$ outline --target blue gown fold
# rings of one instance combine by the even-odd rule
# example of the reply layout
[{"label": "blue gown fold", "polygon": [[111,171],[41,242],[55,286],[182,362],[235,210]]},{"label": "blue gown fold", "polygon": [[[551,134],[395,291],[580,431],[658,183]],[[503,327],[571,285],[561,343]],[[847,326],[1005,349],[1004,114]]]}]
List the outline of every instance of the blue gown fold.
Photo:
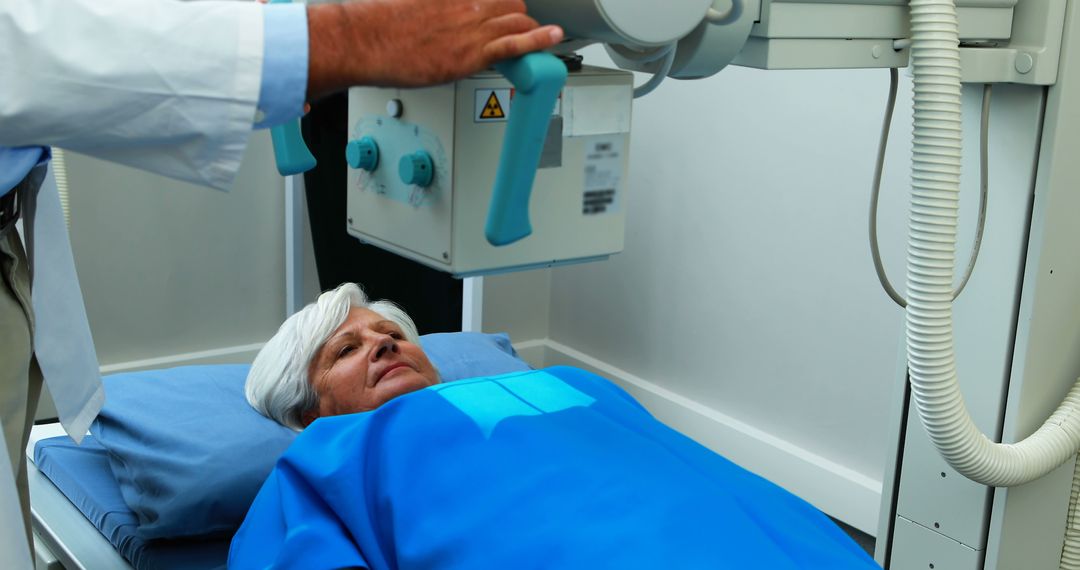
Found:
[{"label": "blue gown fold", "polygon": [[657,421],[627,393],[601,377],[568,366],[443,384],[391,400],[375,411],[319,419],[298,436],[264,484],[231,546],[230,568],[356,568],[417,570],[428,569],[639,569],[672,568],[851,569],[878,568],[874,561],[827,517],[794,495],[734,464]]}]

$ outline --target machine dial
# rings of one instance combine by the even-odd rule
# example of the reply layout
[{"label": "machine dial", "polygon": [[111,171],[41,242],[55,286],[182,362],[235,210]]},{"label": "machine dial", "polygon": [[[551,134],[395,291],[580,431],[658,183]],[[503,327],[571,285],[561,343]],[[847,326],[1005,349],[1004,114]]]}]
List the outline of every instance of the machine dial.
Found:
[{"label": "machine dial", "polygon": [[425,151],[422,150],[403,156],[399,162],[399,174],[402,180],[405,184],[426,187],[432,183],[434,171],[434,166],[431,156]]},{"label": "machine dial", "polygon": [[365,136],[358,140],[349,141],[346,148],[346,157],[348,165],[355,169],[360,169],[373,172],[378,165],[379,159],[379,149],[377,144],[371,137]]}]

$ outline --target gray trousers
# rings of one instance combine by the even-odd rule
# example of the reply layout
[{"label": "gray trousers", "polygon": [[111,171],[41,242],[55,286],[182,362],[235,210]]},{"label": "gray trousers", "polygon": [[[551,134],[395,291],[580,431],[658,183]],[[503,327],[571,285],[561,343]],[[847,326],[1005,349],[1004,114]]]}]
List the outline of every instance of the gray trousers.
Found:
[{"label": "gray trousers", "polygon": [[[29,491],[28,493],[25,450],[42,386],[42,376],[33,355],[33,317],[30,295],[30,269],[22,242],[14,227],[0,235],[0,419],[11,466],[14,470],[28,541],[31,541]],[[45,166],[39,166],[33,170],[17,188],[23,196],[36,192],[45,176]]]}]

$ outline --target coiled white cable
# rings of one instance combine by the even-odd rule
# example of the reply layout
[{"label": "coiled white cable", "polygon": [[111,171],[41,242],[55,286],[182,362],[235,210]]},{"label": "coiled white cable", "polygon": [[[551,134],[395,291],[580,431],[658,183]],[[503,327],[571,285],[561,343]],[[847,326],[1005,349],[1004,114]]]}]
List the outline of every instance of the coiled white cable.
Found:
[{"label": "coiled white cable", "polygon": [[52,166],[55,180],[57,185],[61,207],[66,227],[70,232],[71,220],[67,172],[64,152],[61,148],[52,147]]},{"label": "coiled white cable", "polygon": [[[878,207],[884,163],[898,87],[898,73],[896,68],[890,68],[890,87],[883,124],[880,137],[871,194],[868,230],[873,264],[880,283],[887,294],[900,308],[906,308],[907,302],[894,287],[887,275],[881,257],[878,239],[877,222]],[[953,292],[952,299],[958,298],[971,278],[978,259],[984,233],[988,198],[988,150],[989,116],[992,88],[990,84],[986,84],[983,91],[982,108],[980,124],[980,189],[979,212],[974,242],[967,267],[963,277]]]},{"label": "coiled white cable", "polygon": [[1064,543],[1059,568],[1063,570],[1080,570],[1080,513],[1078,509],[1080,501],[1080,457],[1074,471],[1067,517]]},{"label": "coiled white cable", "polygon": [[974,481],[991,486],[1021,485],[1044,475],[1075,455],[1080,445],[1080,383],[1075,385],[1059,408],[1034,434],[1016,444],[997,444],[978,431],[967,412],[958,385],[953,342],[951,301],[959,187],[961,144],[961,120],[959,34],[954,0],[911,0],[912,58],[914,77],[914,132],[907,274],[907,339],[909,372],[917,413],[935,447],[955,470]]}]

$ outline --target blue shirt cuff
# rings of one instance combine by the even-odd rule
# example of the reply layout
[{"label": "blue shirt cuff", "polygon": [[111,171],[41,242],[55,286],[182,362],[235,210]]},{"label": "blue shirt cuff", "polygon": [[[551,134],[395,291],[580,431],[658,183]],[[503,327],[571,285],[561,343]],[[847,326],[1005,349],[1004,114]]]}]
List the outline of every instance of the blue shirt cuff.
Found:
[{"label": "blue shirt cuff", "polygon": [[308,66],[308,32],[306,6],[300,3],[282,3],[264,5],[264,52],[259,100],[254,128],[269,128],[301,116],[306,93]]},{"label": "blue shirt cuff", "polygon": [[0,197],[5,195],[22,181],[29,172],[36,166],[48,162],[51,158],[51,147],[23,147],[13,148],[0,146]]}]

